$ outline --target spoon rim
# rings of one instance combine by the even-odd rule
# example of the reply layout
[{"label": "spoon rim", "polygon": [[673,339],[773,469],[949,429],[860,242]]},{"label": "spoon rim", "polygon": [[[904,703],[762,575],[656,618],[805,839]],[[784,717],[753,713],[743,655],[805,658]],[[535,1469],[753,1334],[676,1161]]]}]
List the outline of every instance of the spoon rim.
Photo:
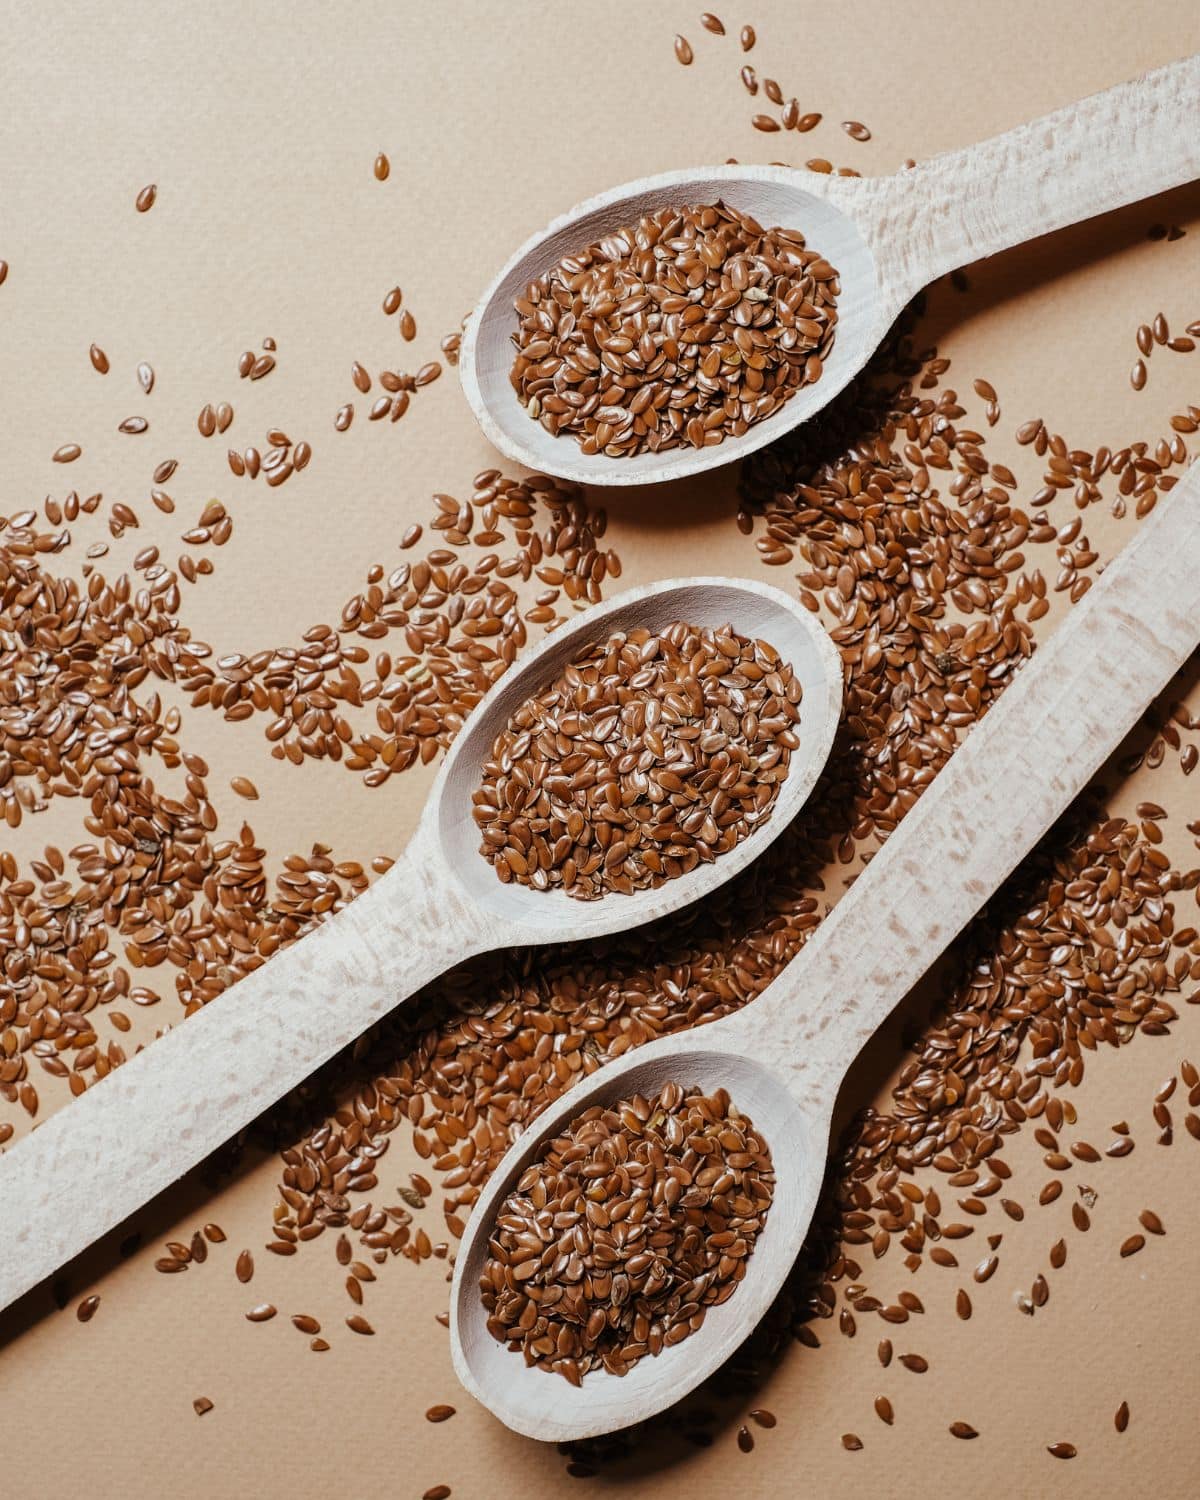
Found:
[{"label": "spoon rim", "polygon": [[[828,1153],[834,1092],[814,1106],[795,1095],[784,1072],[752,1054],[753,1031],[736,1032],[747,1006],[714,1022],[660,1038],[607,1063],[553,1101],[523,1129],[489,1177],[471,1212],[457,1251],[450,1295],[449,1324],[452,1365],[463,1387],[511,1430],[541,1441],[575,1441],[630,1427],[676,1404],[718,1369],[759,1325],[790,1273],[815,1213]],[[522,1354],[507,1350],[488,1331],[476,1281],[492,1224],[503,1200],[546,1142],[586,1109],[640,1092],[656,1092],[662,1081],[696,1082],[679,1076],[679,1066],[690,1059],[693,1068],[710,1074],[700,1085],[708,1091],[731,1073],[731,1097],[767,1139],[776,1176],[776,1196],[735,1293],[723,1304],[709,1307],[704,1325],[677,1346],[639,1360],[623,1378],[598,1369],[588,1373],[578,1389],[553,1372],[526,1366]],[[484,1360],[511,1362],[511,1380],[494,1390],[478,1372],[468,1346]],[[536,1402],[520,1402],[507,1394],[523,1380],[538,1381]],[[650,1075],[649,1090],[628,1082],[633,1074]],[[796,1129],[780,1130],[780,1102]],[[748,1097],[747,1083],[753,1079],[754,1098]]]},{"label": "spoon rim", "polygon": [[[640,927],[693,905],[741,873],[779,838],[808,801],[823,772],[840,725],[845,687],[841,656],[818,616],[772,583],[738,576],[703,575],[668,579],[632,587],[581,612],[519,655],[474,708],[444,759],[426,803],[417,834],[429,840],[457,897],[466,897],[497,942],[540,944],[608,936]],[[800,740],[769,816],[736,845],[709,863],[631,895],[609,891],[596,900],[581,901],[563,892],[502,883],[480,851],[468,798],[479,784],[479,772],[499,726],[514,707],[556,675],[584,644],[632,625],[615,623],[638,606],[667,602],[669,619],[688,619],[688,595],[698,602],[714,593],[742,595],[785,615],[812,654],[812,668],[804,674],[784,645],[761,633],[801,677],[804,695],[801,701]],[[740,634],[748,622],[731,617],[728,622]],[[507,910],[516,903],[527,904],[526,911]]]},{"label": "spoon rim", "polygon": [[[460,382],[475,417],[487,440],[509,458],[538,472],[596,487],[621,488],[677,481],[731,464],[769,445],[824,409],[862,369],[889,322],[876,244],[867,224],[851,208],[856,198],[865,199],[878,179],[844,178],[790,167],[749,164],[724,164],[673,170],[627,181],[579,202],[526,239],[495,274],[467,318],[459,353]],[[496,417],[484,389],[479,365],[481,335],[512,273],[558,235],[580,221],[631,198],[691,186],[701,187],[710,183],[775,185],[827,205],[850,225],[872,265],[871,331],[861,357],[852,357],[832,380],[827,367],[813,386],[801,388],[773,414],[751,425],[745,434],[710,447],[670,449],[663,453],[616,458],[582,455],[570,434],[550,440],[554,448],[538,446],[532,434],[545,432],[524,410],[521,415],[532,431],[528,442],[518,437]],[[807,390],[820,392],[820,403],[807,409],[801,395]],[[514,315],[510,304],[504,315]]]}]

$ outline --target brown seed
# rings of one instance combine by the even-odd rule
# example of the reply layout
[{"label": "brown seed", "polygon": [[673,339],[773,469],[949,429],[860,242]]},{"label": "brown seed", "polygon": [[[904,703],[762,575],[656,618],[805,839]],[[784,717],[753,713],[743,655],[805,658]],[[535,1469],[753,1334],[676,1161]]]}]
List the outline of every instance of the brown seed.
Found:
[{"label": "brown seed", "polygon": [[871,139],[871,133],[867,127],[858,121],[842,121],[842,128],[852,139],[862,142]]},{"label": "brown seed", "polygon": [[214,1409],[214,1403],[210,1398],[202,1396],[193,1399],[193,1408],[197,1416],[202,1416]]},{"label": "brown seed", "polygon": [[742,27],[739,38],[742,51],[747,52],[753,48],[756,40],[756,35],[754,27],[750,25],[746,25]]},{"label": "brown seed", "polygon": [[388,291],[383,300],[382,309],[385,314],[391,316],[399,310],[402,302],[402,290],[398,285]]},{"label": "brown seed", "polygon": [[245,1314],[246,1319],[253,1322],[263,1322],[269,1320],[275,1316],[277,1311],[276,1307],[268,1302],[257,1305]]},{"label": "brown seed", "polygon": [[119,425],[118,431],[125,434],[140,434],[148,430],[149,423],[145,418],[138,416],[124,419]]},{"label": "brown seed", "polygon": [[429,1488],[423,1493],[422,1500],[448,1500],[452,1493],[450,1486],[445,1484],[438,1484]]},{"label": "brown seed", "polygon": [[1077,1453],[1075,1446],[1067,1442],[1057,1442],[1048,1446],[1047,1450],[1052,1456],[1062,1459],[1070,1459],[1075,1457]]},{"label": "brown seed", "polygon": [[136,198],[135,205],[137,212],[144,213],[154,206],[157,195],[157,186],[152,184],[141,189]]},{"label": "brown seed", "polygon": [[846,1433],[842,1435],[841,1441],[843,1448],[849,1451],[860,1451],[863,1447],[862,1439],[853,1433]]},{"label": "brown seed", "polygon": [[693,50],[686,38],[678,34],[674,37],[674,50],[676,58],[682,65],[686,66],[692,63],[694,55]]},{"label": "brown seed", "polygon": [[153,368],[147,363],[143,361],[138,363],[136,371],[138,381],[144,391],[147,395],[152,391],[155,380],[155,374]]},{"label": "brown seed", "polygon": [[222,1243],[226,1241],[226,1236],[224,1230],[217,1223],[209,1222],[204,1225],[203,1230],[205,1236],[210,1243]]},{"label": "brown seed", "polygon": [[899,1355],[899,1361],[904,1367],[914,1373],[925,1373],[928,1369],[928,1361],[922,1356],[910,1353]]},{"label": "brown seed", "polygon": [[374,1334],[375,1330],[365,1317],[357,1313],[346,1318],[346,1326],[356,1333],[369,1336]]},{"label": "brown seed", "polygon": [[889,1399],[882,1395],[875,1398],[874,1403],[874,1408],[881,1421],[890,1426],[894,1423],[894,1409]]},{"label": "brown seed", "polygon": [[304,1334],[315,1335],[320,1333],[320,1324],[318,1320],[310,1315],[302,1314],[292,1315],[291,1320],[294,1326]]},{"label": "brown seed", "polygon": [[725,35],[725,27],[720,18],[714,14],[705,12],[700,17],[701,24],[706,30],[715,35],[721,36]]},{"label": "brown seed", "polygon": [[79,1322],[86,1323],[91,1320],[98,1308],[101,1300],[99,1294],[92,1294],[81,1300],[76,1309],[76,1316]]},{"label": "brown seed", "polygon": [[331,1346],[323,1337],[318,1337],[311,1340],[309,1346],[311,1351],[316,1352],[327,1352]]},{"label": "brown seed", "polygon": [[949,1431],[956,1438],[966,1440],[974,1439],[979,1435],[976,1429],[968,1423],[961,1421],[956,1421],[950,1424]]},{"label": "brown seed", "polygon": [[781,128],[780,122],[772,116],[762,113],[754,114],[751,122],[754,128],[763,132],[778,132]]},{"label": "brown seed", "polygon": [[356,360],[352,365],[351,373],[353,383],[359,391],[365,394],[371,390],[371,378],[368,371]]},{"label": "brown seed", "polygon": [[89,350],[89,356],[94,369],[101,374],[107,374],[110,368],[108,359],[104,351],[97,345],[92,343]]},{"label": "brown seed", "polygon": [[230,784],[235,793],[248,800],[257,800],[259,795],[256,786],[250,779],[243,776],[236,776],[231,779]]},{"label": "brown seed", "polygon": [[247,1283],[252,1279],[254,1272],[254,1263],[252,1254],[248,1249],[239,1253],[236,1264],[236,1275],[239,1282]]},{"label": "brown seed", "polygon": [[1122,1401],[1116,1411],[1114,1417],[1114,1425],[1118,1433],[1123,1433],[1127,1429],[1129,1422],[1130,1410],[1127,1401]]},{"label": "brown seed", "polygon": [[959,1318],[967,1321],[972,1315],[972,1302],[966,1290],[959,1288],[956,1294],[956,1311]]},{"label": "brown seed", "polygon": [[1160,1217],[1154,1212],[1148,1209],[1143,1209],[1139,1215],[1139,1221],[1148,1232],[1157,1235],[1165,1235],[1165,1228]]},{"label": "brown seed", "polygon": [[401,336],[406,342],[410,342],[415,338],[417,330],[416,322],[411,310],[406,308],[401,314],[399,322],[399,329]]},{"label": "brown seed", "polygon": [[800,133],[808,133],[821,122],[822,116],[820,112],[808,112],[801,115],[796,124],[795,129]]},{"label": "brown seed", "polygon": [[1061,1239],[1052,1245],[1049,1254],[1049,1260],[1053,1269],[1061,1269],[1066,1260],[1066,1249],[1065,1242]]},{"label": "brown seed", "polygon": [[773,1429],[777,1424],[777,1419],[774,1413],[764,1408],[754,1408],[749,1411],[748,1415],[757,1425],[765,1429]]},{"label": "brown seed", "polygon": [[1130,372],[1130,382],[1134,390],[1139,391],[1143,389],[1146,383],[1147,375],[1145,363],[1142,359],[1138,359],[1133,365]]},{"label": "brown seed", "polygon": [[1145,1246],[1145,1236],[1139,1233],[1135,1233],[1124,1240],[1120,1247],[1120,1254],[1123,1259],[1140,1251]]},{"label": "brown seed", "polygon": [[379,181],[385,181],[389,177],[390,171],[390,163],[387,155],[381,152],[376,157],[374,163],[374,176]]},{"label": "brown seed", "polygon": [[436,1404],[427,1409],[425,1414],[426,1420],[432,1423],[440,1423],[446,1421],[456,1413],[456,1408],[446,1404]]},{"label": "brown seed", "polygon": [[73,462],[81,455],[82,449],[80,445],[73,443],[58,447],[52,457],[54,462],[62,464]]}]

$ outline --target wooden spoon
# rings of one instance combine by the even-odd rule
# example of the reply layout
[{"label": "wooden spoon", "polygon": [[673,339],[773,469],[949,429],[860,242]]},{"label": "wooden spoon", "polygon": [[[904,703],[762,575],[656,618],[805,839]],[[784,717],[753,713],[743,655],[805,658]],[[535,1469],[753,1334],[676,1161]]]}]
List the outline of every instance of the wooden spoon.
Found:
[{"label": "wooden spoon", "polygon": [[[477,705],[442,766],[417,829],[399,862],[363,895],[73,1101],[0,1157],[0,1308],[6,1305],[189,1170],[428,980],[475,954],[503,946],[563,943],[619,932],[666,915],[700,899],[741,871],[781,833],[807,799],[828,756],[840,714],[843,664],[820,623],[798,601],[759,581],[692,577],[636,588],[580,614],[522,657]],[[791,664],[803,687],[800,738],[770,819],[733,850],[660,887],[588,902],[501,881],[481,854],[471,801],[496,735],[520,702],[552,680],[587,644],[636,625],[657,629],[680,619],[703,627],[730,624],[745,636],[766,639]]]},{"label": "wooden spoon", "polygon": [[[508,457],[542,472],[596,485],[624,486],[678,479],[743,458],[823,409],[861,370],[912,295],[946,271],[1200,177],[1200,55],[1156,70],[965,150],[943,154],[888,178],[846,178],[781,167],[741,165],[675,171],[630,182],[582,203],[526,242],[501,270],[468,320],[459,363],[464,391],[487,438]],[[719,445],[616,458],[584,455],[571,436],[553,437],[527,414],[509,383],[516,317],[512,303],[530,282],[574,251],[665,206],[713,203],[719,198],[765,225],[797,229],[839,271],[841,287],[836,341],[818,383],[804,387],[773,415]]]},{"label": "wooden spoon", "polygon": [[[547,1109],[508,1151],[473,1208],[457,1260],[451,1298],[451,1335],[454,1366],[464,1385],[510,1427],[531,1437],[564,1442],[634,1424],[677,1401],[725,1361],[751,1331],[781,1288],[806,1233],[824,1176],[832,1110],[843,1079],[864,1042],[1077,795],[1200,641],[1200,463],[1157,510],[977,726],[798,955],[753,1004],[723,1020],[643,1046],[594,1073]],[[533,1366],[490,1337],[478,1290],[491,1229],[502,1200],[547,1140],[585,1109],[640,1093],[652,1099],[668,1081],[712,1091],[723,1086],[760,1131],[773,1153],[777,1194],[742,1281],[728,1302],[710,1309],[700,1330],[620,1377],[597,1369],[577,1386]]]}]

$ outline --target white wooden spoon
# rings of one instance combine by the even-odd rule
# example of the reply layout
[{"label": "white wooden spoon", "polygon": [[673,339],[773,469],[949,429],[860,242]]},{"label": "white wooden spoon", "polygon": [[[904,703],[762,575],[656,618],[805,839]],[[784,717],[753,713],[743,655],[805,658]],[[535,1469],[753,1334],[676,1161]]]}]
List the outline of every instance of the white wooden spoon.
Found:
[{"label": "white wooden spoon", "polygon": [[[732,878],[781,834],[810,794],[829,753],[841,712],[842,660],[821,625],[796,600],[759,581],[712,578],[672,580],[634,589],[584,612],[524,654],[476,707],[441,767],[417,829],[399,862],[363,895],[88,1090],[0,1156],[0,1307],[5,1306],[184,1174],[431,978],[475,954],[503,946],[563,943],[622,931],[679,910]],[[547,684],[588,644],[637,625],[658,629],[678,619],[705,627],[729,623],[744,636],[766,639],[791,664],[803,687],[799,742],[770,819],[729,853],[659,887],[589,902],[500,881],[481,854],[470,801],[497,733],[521,701]]]},{"label": "white wooden spoon", "polygon": [[[758,1322],[782,1286],[809,1226],[824,1175],[832,1110],[844,1077],[865,1041],[1070,803],[1200,641],[1200,463],[1188,474],[989,711],[797,956],[753,1004],[726,1018],[639,1048],[592,1074],[546,1110],[507,1152],[472,1210],[456,1264],[451,1300],[452,1354],[462,1384],[510,1427],[531,1437],[562,1442],[632,1425],[677,1401],[728,1358]],[[742,1281],[726,1303],[710,1310],[700,1330],[654,1358],[643,1358],[623,1377],[592,1370],[577,1387],[536,1367],[491,1338],[477,1288],[500,1203],[543,1142],[585,1109],[640,1093],[652,1099],[668,1081],[711,1091],[723,1086],[761,1132],[773,1154],[777,1194]]]},{"label": "white wooden spoon", "polygon": [[[459,362],[463,387],[486,437],[507,456],[541,472],[596,485],[622,486],[678,479],[743,458],[820,411],[862,369],[903,307],[920,288],[952,269],[1200,177],[1200,55],[1173,63],[965,150],[943,154],[891,177],[853,179],[782,167],[743,165],[689,169],[638,179],[583,202],[526,242],[499,272],[468,321]],[[772,416],[716,446],[616,458],[584,455],[572,436],[553,437],[528,415],[509,383],[516,318],[512,304],[526,286],[568,254],[664,206],[711,203],[721,199],[765,225],[797,229],[841,274],[836,342],[819,381],[803,388]]]}]

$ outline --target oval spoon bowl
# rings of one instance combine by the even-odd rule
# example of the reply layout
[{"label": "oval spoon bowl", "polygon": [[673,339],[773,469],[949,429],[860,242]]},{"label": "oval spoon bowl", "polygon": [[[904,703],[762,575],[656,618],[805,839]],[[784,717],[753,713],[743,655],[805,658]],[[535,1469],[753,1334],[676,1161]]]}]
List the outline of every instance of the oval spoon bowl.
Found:
[{"label": "oval spoon bowl", "polygon": [[[507,935],[502,940],[574,940],[623,930],[655,919],[703,897],[739,873],[778,837],[807,800],[827,760],[840,717],[843,677],[840,655],[814,615],[779,589],[751,580],[700,577],[667,581],[627,591],[560,627],[538,646],[522,653],[517,663],[473,711],[440,772],[425,816],[458,895]],[[802,684],[798,748],[791,755],[788,772],[768,819],[731,850],[659,886],[582,902],[559,889],[544,890],[499,880],[491,863],[479,852],[480,834],[472,815],[472,795],[479,788],[495,738],[521,703],[553,681],[588,645],[638,625],[655,631],[679,619],[701,627],[729,624],[742,636],[765,639],[793,669]]]},{"label": "oval spoon bowl", "polygon": [[[451,1296],[451,1352],[456,1373],[466,1388],[510,1427],[524,1435],[548,1441],[572,1441],[630,1426],[632,1411],[641,1421],[674,1404],[714,1372],[735,1350],[770,1307],[788,1275],[813,1212],[824,1172],[828,1114],[820,1130],[773,1071],[740,1051],[722,1026],[721,1049],[705,1042],[703,1026],[697,1032],[665,1038],[605,1066],[551,1105],[506,1153],[473,1209],[456,1265]],[[487,1234],[474,1226],[491,1225],[504,1199],[543,1144],[591,1105],[608,1105],[638,1092],[651,1100],[668,1081],[710,1092],[725,1087],[735,1105],[750,1117],[770,1149],[775,1176],[775,1196],[737,1289],[722,1305],[708,1307],[703,1327],[679,1343],[638,1361],[623,1377],[600,1368],[587,1373],[578,1388],[559,1375],[525,1363],[523,1355],[496,1341],[488,1330],[478,1285],[488,1255]]]},{"label": "oval spoon bowl", "polygon": [[[460,353],[460,373],[465,393],[485,434],[507,456],[531,468],[583,483],[624,486],[684,478],[755,452],[820,409],[863,368],[893,314],[881,307],[874,257],[855,221],[819,191],[809,191],[805,181],[816,177],[787,168],[726,166],[666,173],[620,186],[583,202],[528,240],[508,261],[469,318]],[[720,200],[755,217],[764,228],[781,227],[804,233],[808,245],[835,266],[840,278],[837,335],[819,381],[800,388],[777,412],[750,427],[744,436],[699,449],[683,448],[619,458],[583,454],[572,435],[553,436],[527,414],[508,378],[515,352],[512,336],[518,326],[513,300],[562,258],[662,207],[709,204]],[[864,184],[838,178],[824,190],[852,194]]]}]

